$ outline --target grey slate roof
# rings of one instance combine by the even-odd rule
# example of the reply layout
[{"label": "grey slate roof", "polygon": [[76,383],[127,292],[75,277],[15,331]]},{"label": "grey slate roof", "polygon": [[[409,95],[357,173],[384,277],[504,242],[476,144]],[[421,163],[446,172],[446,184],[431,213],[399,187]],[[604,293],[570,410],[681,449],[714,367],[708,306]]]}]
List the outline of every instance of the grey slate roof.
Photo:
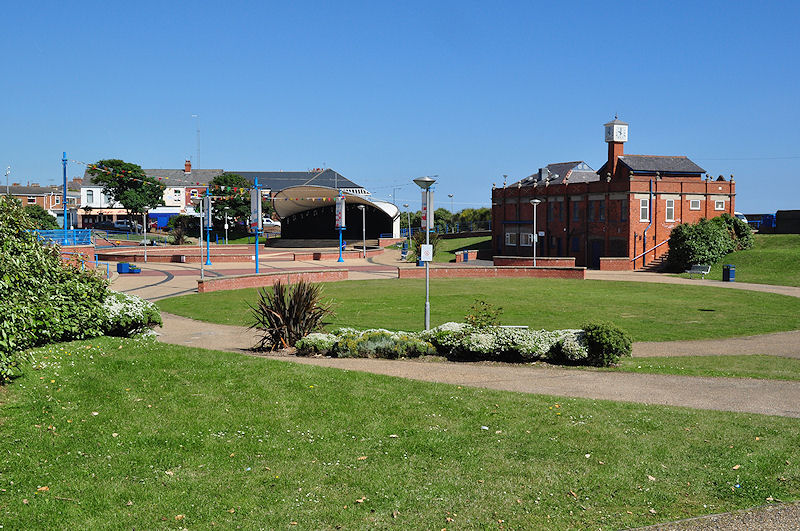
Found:
[{"label": "grey slate roof", "polygon": [[526,186],[533,185],[534,182],[543,184],[548,180],[550,185],[562,184],[566,178],[568,183],[589,182],[599,181],[599,177],[593,169],[583,161],[574,161],[570,162],[554,163],[548,165],[537,172],[519,181],[508,186],[510,187],[519,185]]},{"label": "grey slate roof", "polygon": [[[183,170],[167,169],[143,169],[146,175],[157,179],[166,186],[174,186],[178,187],[195,185],[198,183],[205,185],[215,177],[225,172],[221,169],[194,169],[187,175]],[[94,182],[92,175],[86,170],[84,176],[82,186],[100,186]]]},{"label": "grey slate roof", "polygon": [[662,156],[640,155],[621,155],[618,160],[634,171],[639,172],[685,173],[705,173],[705,170],[686,157],[684,156]]},{"label": "grey slate roof", "polygon": [[[11,195],[26,196],[41,196],[53,194],[58,195],[62,195],[62,191],[63,185],[59,186],[33,186],[13,185],[8,187]],[[0,185],[0,194],[5,194],[6,190],[5,185]],[[68,196],[73,195],[71,190],[68,189]]]}]

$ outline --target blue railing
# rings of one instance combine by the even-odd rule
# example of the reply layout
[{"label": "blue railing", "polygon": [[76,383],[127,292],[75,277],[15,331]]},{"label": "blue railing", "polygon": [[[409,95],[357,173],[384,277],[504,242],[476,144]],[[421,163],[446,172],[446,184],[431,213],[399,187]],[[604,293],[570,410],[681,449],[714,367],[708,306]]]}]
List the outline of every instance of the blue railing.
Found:
[{"label": "blue railing", "polygon": [[41,240],[60,245],[91,245],[91,231],[87,229],[58,229],[54,230],[33,230],[37,237]]}]

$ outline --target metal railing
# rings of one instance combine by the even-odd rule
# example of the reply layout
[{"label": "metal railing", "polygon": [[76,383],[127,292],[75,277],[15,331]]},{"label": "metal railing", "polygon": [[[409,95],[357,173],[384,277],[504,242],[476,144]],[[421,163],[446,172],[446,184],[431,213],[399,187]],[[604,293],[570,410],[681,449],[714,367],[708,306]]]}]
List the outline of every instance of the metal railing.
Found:
[{"label": "metal railing", "polygon": [[91,231],[87,229],[58,229],[54,230],[32,230],[36,234],[37,238],[50,244],[67,245],[92,245],[91,235]]},{"label": "metal railing", "polygon": [[669,239],[667,239],[658,244],[652,248],[648,250],[644,251],[630,260],[631,261],[633,262],[639,258],[646,255],[646,254],[651,252],[663,245],[669,242]]}]

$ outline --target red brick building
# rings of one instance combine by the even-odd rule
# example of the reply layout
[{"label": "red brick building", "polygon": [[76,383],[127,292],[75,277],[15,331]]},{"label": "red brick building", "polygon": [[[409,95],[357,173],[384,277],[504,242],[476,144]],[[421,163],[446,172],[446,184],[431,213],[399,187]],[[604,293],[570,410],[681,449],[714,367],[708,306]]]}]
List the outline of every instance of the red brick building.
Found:
[{"label": "red brick building", "polygon": [[628,124],[616,119],[605,125],[605,140],[608,144],[608,159],[597,172],[582,161],[551,164],[515,183],[492,190],[493,245],[495,254],[506,256],[533,256],[533,200],[539,201],[536,207],[537,256],[573,256],[577,265],[606,269],[629,269],[640,268],[667,252],[670,232],[676,225],[734,212],[735,182],[721,177],[713,179],[700,167],[685,156],[625,155],[623,147],[628,138]]}]

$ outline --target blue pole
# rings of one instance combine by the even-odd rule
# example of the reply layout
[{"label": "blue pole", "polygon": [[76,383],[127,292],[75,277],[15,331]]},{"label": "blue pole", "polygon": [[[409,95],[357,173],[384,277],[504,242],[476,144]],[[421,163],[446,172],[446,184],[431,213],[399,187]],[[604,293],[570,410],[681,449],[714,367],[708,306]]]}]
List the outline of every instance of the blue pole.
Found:
[{"label": "blue pole", "polygon": [[63,176],[63,193],[62,197],[63,209],[63,223],[64,237],[63,244],[68,246],[67,233],[67,197],[66,193],[67,189],[67,163],[66,152],[63,152],[62,158]]},{"label": "blue pole", "polygon": [[[261,222],[259,218],[256,222],[255,249],[255,271],[257,275],[259,272],[259,242],[260,230],[259,226]],[[258,193],[258,200],[261,201],[260,193],[260,189],[257,177],[254,177],[254,186]],[[257,210],[258,215],[261,216],[261,210],[259,207]]]},{"label": "blue pole", "polygon": [[[206,214],[208,222],[206,226],[207,245],[206,256],[206,260],[205,265],[213,265],[210,259],[210,242],[211,222],[212,218],[211,213],[211,202],[209,198],[208,208]],[[206,196],[210,198],[210,190],[207,186],[206,192]]]},{"label": "blue pole", "polygon": [[344,229],[340,228],[338,229],[339,233],[339,257],[337,261],[338,262],[344,262],[342,254],[343,235],[342,234],[343,230]]}]

